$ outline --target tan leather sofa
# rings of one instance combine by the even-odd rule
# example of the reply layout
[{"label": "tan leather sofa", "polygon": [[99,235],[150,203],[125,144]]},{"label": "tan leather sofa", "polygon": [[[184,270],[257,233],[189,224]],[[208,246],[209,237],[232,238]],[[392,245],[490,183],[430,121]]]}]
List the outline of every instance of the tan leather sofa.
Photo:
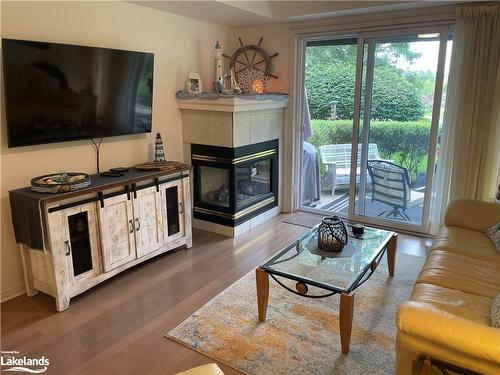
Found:
[{"label": "tan leather sofa", "polygon": [[211,363],[211,364],[204,365],[193,368],[182,372],[175,375],[225,375],[222,371],[215,363]]},{"label": "tan leather sofa", "polygon": [[399,307],[396,318],[397,328],[396,353],[396,374],[411,374],[413,362],[416,353],[424,354],[438,360],[453,364],[466,369],[487,374],[500,374],[500,329],[491,327],[490,311],[493,297],[500,293],[500,256],[490,239],[484,234],[487,229],[500,221],[500,204],[470,200],[457,200],[450,203],[447,209],[444,226],[434,241],[422,270],[415,284],[410,300]]}]

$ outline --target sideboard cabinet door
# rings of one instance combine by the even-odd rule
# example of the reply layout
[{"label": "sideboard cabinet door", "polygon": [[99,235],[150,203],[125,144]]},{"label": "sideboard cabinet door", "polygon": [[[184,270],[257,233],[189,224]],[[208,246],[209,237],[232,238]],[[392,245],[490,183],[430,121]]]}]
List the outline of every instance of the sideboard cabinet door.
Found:
[{"label": "sideboard cabinet door", "polygon": [[107,272],[126,263],[136,259],[135,240],[134,234],[136,226],[133,215],[132,200],[128,199],[126,194],[104,199],[104,207],[99,206],[99,221],[101,233],[101,246],[102,250],[104,271]]},{"label": "sideboard cabinet door", "polygon": [[68,287],[72,290],[78,290],[85,282],[85,280],[92,278],[100,274],[101,264],[100,266],[98,231],[98,223],[95,203],[91,203],[61,210],[50,213],[48,217],[50,241],[54,259],[58,266],[57,268],[67,276],[60,280],[69,283]]},{"label": "sideboard cabinet door", "polygon": [[165,243],[166,243],[185,236],[184,219],[185,208],[183,196],[183,180],[178,180],[176,181],[168,182],[160,185],[160,194],[162,202],[163,217],[165,222],[164,239]]},{"label": "sideboard cabinet door", "polygon": [[137,197],[133,199],[134,220],[136,241],[137,258],[141,257],[158,249],[163,245],[164,241],[163,235],[164,225],[161,203],[160,194],[156,191],[156,187],[150,187],[137,191]]}]

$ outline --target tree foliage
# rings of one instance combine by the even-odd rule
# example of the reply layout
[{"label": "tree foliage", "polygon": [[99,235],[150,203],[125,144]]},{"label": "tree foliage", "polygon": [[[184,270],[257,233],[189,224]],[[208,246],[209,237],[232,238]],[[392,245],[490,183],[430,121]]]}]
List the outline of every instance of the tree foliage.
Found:
[{"label": "tree foliage", "polygon": [[[312,119],[328,119],[331,114],[331,101],[337,101],[337,107],[336,114],[338,119],[352,119],[354,114],[354,98],[357,56],[357,45],[343,45],[308,47],[306,57],[306,73],[305,82]],[[405,121],[414,121],[420,119],[424,116],[426,107],[420,98],[424,92],[428,90],[428,84],[423,83],[420,74],[408,74],[397,68],[397,62],[402,59],[411,62],[421,55],[410,50],[408,43],[391,43],[389,44],[377,44],[371,110],[371,118],[378,120]]]}]

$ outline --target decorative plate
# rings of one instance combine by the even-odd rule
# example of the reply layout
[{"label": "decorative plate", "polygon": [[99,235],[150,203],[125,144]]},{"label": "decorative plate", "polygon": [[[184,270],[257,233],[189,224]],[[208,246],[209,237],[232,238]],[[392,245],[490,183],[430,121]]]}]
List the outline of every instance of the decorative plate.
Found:
[{"label": "decorative plate", "polygon": [[88,174],[76,172],[71,172],[65,173],[59,173],[40,176],[36,177],[31,180],[31,190],[44,193],[52,193],[54,194],[79,190],[89,186],[91,184],[91,180]]},{"label": "decorative plate", "polygon": [[153,162],[140,163],[142,164],[135,165],[135,168],[139,170],[150,171],[164,171],[173,170],[177,168],[183,164],[178,162],[172,161],[151,161]]}]

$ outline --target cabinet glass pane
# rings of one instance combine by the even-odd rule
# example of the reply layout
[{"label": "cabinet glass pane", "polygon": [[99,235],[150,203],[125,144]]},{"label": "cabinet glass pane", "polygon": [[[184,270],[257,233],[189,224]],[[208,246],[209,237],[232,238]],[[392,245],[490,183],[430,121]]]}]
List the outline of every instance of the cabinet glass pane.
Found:
[{"label": "cabinet glass pane", "polygon": [[91,247],[88,222],[88,213],[85,211],[80,213],[68,216],[69,234],[70,236],[71,252],[73,267],[73,272],[74,276],[77,276],[92,269],[92,264]]},{"label": "cabinet glass pane", "polygon": [[179,210],[178,187],[176,186],[168,188],[165,190],[167,214],[167,224],[168,236],[178,233],[180,231],[179,220]]}]

